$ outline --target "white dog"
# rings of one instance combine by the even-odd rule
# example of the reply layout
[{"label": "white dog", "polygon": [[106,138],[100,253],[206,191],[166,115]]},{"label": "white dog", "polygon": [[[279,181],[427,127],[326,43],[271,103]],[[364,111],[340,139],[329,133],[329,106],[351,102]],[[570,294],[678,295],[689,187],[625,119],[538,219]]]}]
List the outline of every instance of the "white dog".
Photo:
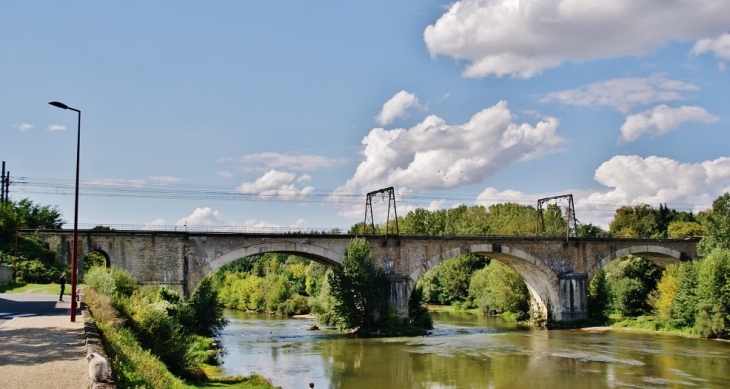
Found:
[{"label": "white dog", "polygon": [[108,363],[106,359],[102,356],[97,353],[92,352],[86,357],[89,362],[89,374],[92,382],[97,383],[104,381],[104,377],[108,368]]}]

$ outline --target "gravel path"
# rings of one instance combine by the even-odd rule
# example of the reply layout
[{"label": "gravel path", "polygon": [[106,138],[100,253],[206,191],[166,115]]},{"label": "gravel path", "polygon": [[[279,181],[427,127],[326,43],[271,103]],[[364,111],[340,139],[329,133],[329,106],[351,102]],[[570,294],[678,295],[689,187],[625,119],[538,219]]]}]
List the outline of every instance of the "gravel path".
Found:
[{"label": "gravel path", "polygon": [[87,367],[83,317],[78,315],[75,322],[71,323],[68,315],[17,317],[0,325],[0,388],[7,389],[45,388],[60,389],[73,389],[88,388],[90,383]]}]

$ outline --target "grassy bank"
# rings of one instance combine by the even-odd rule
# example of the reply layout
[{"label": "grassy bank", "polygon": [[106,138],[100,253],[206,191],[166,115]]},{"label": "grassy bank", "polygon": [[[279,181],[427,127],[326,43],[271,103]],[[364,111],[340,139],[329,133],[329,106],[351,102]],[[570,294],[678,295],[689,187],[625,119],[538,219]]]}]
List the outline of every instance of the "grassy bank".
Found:
[{"label": "grassy bank", "polygon": [[231,388],[254,389],[268,389],[275,388],[265,378],[255,375],[248,377],[222,377],[218,369],[208,366],[201,366],[206,378],[197,382],[185,381],[173,375],[163,363],[149,352],[141,347],[131,330],[125,326],[121,315],[113,308],[109,297],[99,293],[92,289],[86,289],[84,297],[101,337],[104,348],[109,358],[115,381],[119,387],[139,388],[163,388],[167,389],[190,388]]}]

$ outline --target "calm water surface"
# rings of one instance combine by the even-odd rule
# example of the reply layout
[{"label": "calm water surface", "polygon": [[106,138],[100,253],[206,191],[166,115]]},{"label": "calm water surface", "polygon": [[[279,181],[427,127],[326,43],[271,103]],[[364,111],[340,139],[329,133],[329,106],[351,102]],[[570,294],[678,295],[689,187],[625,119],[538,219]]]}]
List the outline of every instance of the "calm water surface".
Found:
[{"label": "calm water surface", "polygon": [[730,343],[674,337],[654,334],[598,333],[579,330],[552,331],[517,328],[498,319],[465,314],[434,314],[435,328],[431,336],[408,338],[359,338],[346,336],[330,330],[309,331],[315,320],[283,318],[226,311],[230,323],[221,334],[221,342],[228,352],[224,356],[224,373],[234,375],[256,372],[272,379],[273,383],[286,389],[307,388],[312,381],[316,389],[381,388],[568,388],[572,389],[607,388],[730,388]]}]

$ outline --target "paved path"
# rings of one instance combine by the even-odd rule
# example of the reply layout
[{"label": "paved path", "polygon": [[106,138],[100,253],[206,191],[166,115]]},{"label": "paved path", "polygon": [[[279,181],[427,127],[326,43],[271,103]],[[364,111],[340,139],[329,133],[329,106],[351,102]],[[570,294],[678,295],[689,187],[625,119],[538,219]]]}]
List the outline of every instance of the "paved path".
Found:
[{"label": "paved path", "polygon": [[0,388],[7,389],[43,388],[56,389],[71,389],[88,388],[90,383],[87,367],[83,317],[78,313],[75,323],[70,321],[70,297],[66,297],[66,302],[57,302],[58,296],[39,294],[0,294]]}]

